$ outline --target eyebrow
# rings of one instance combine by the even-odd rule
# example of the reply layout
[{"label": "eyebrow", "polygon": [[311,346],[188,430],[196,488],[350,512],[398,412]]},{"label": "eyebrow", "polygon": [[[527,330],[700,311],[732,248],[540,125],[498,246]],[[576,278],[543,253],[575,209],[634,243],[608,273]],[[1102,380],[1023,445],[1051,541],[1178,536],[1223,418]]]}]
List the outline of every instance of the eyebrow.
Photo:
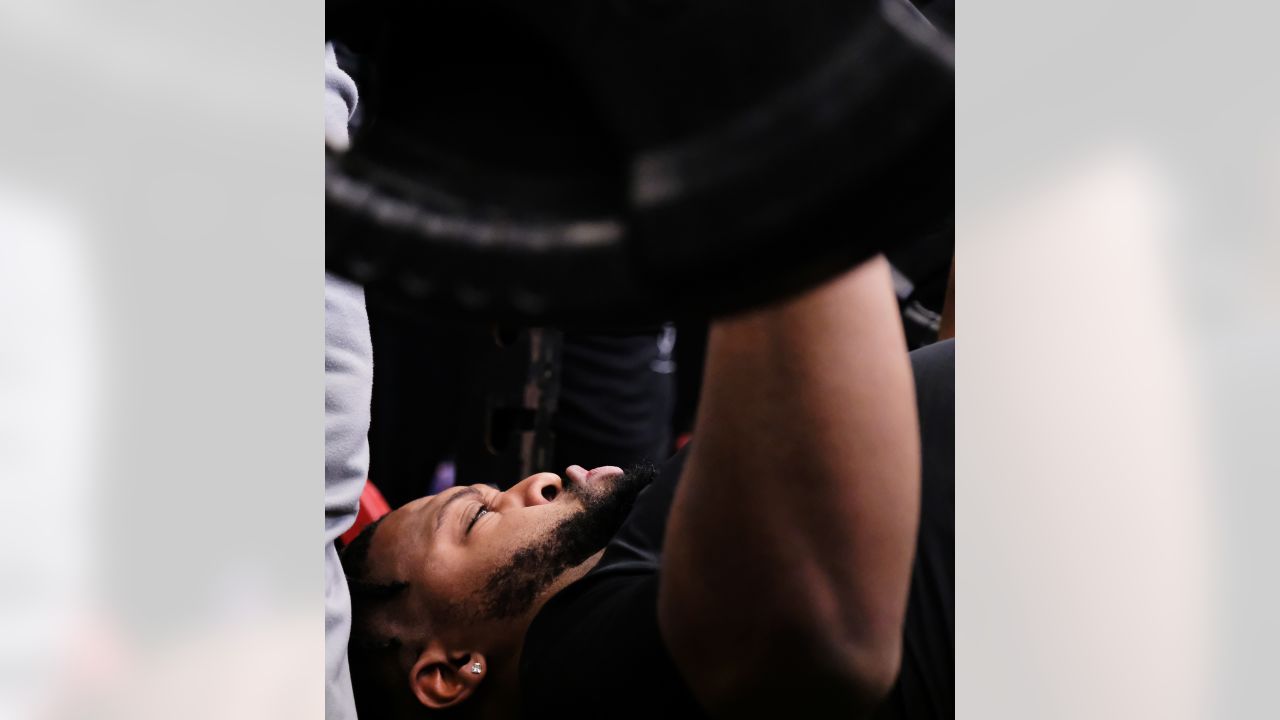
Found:
[{"label": "eyebrow", "polygon": [[452,503],[466,497],[481,496],[481,493],[473,487],[466,487],[448,497],[438,511],[435,527],[435,532],[439,532],[445,518],[447,510]]}]

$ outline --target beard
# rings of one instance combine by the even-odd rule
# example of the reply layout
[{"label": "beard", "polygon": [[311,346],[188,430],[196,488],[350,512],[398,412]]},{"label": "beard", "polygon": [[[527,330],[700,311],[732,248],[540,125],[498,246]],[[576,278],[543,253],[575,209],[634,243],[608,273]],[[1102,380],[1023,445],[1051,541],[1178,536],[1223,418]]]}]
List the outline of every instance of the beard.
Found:
[{"label": "beard", "polygon": [[582,563],[607,545],[625,521],[640,491],[654,479],[658,470],[651,464],[642,464],[630,468],[608,488],[586,488],[564,478],[564,491],[581,499],[584,507],[581,511],[561,521],[542,538],[514,553],[510,561],[489,577],[482,591],[481,611],[486,619],[499,619],[517,616],[527,612],[537,597],[567,570]]}]

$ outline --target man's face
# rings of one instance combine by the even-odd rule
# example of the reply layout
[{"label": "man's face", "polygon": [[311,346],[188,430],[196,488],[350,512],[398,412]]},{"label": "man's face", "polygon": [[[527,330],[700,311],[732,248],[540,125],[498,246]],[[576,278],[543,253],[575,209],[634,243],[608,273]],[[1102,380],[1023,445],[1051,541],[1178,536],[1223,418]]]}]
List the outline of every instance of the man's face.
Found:
[{"label": "man's face", "polygon": [[[563,478],[550,472],[530,476],[504,493],[485,485],[461,486],[409,503],[384,518],[370,548],[370,568],[376,576],[409,581],[411,602],[440,621],[473,626],[472,620],[496,620],[523,615],[538,596],[555,586],[555,582],[604,546],[622,522],[639,491],[652,474],[626,474],[612,466],[589,470],[571,465]],[[405,623],[413,623],[418,619],[406,616]]]}]

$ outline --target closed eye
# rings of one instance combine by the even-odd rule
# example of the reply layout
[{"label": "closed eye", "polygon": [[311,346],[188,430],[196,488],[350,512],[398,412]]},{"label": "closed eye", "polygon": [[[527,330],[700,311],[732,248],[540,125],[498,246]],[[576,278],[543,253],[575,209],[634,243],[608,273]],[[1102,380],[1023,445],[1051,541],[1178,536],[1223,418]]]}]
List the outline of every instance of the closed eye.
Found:
[{"label": "closed eye", "polygon": [[482,503],[466,527],[466,533],[469,534],[472,528],[480,518],[483,515],[489,512],[488,508],[484,505]]}]

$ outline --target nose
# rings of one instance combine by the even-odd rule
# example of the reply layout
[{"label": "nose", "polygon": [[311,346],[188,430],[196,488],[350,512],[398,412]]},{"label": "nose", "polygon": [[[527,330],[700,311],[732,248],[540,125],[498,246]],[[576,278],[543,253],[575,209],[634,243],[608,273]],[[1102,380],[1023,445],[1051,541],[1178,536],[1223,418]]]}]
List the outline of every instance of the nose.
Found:
[{"label": "nose", "polygon": [[510,504],[515,507],[528,507],[550,503],[556,499],[563,491],[563,484],[560,476],[553,473],[546,472],[533,475],[525,479],[503,494],[503,504]]}]

